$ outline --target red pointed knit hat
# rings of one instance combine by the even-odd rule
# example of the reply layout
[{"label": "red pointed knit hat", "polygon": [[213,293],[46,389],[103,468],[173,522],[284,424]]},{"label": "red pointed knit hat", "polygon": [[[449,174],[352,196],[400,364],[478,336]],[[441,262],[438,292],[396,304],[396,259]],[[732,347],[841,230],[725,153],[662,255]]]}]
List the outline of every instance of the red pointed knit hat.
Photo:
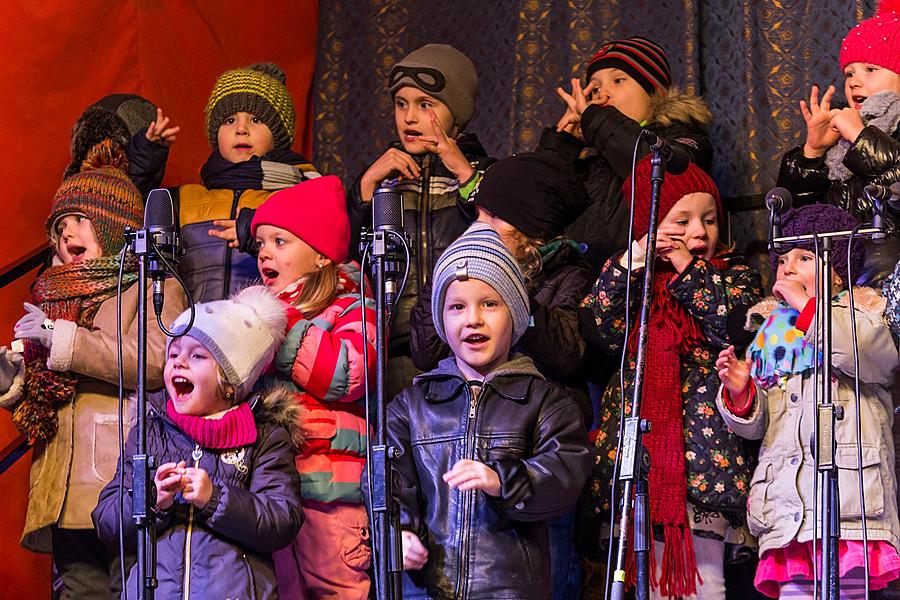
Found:
[{"label": "red pointed knit hat", "polygon": [[863,21],[851,30],[842,43],[839,61],[842,70],[850,63],[861,62],[876,65],[900,74],[900,0],[880,0],[876,15],[872,18]]},{"label": "red pointed knit hat", "polygon": [[251,230],[254,237],[258,226],[265,224],[272,225],[291,232],[322,254],[339,265],[347,259],[350,237],[350,228],[344,189],[338,177],[330,175],[311,179],[272,194],[257,210],[251,224]]},{"label": "red pointed knit hat", "polygon": [[[660,192],[660,204],[658,218],[660,222],[681,198],[691,193],[704,192],[710,194],[715,199],[719,226],[722,227],[724,222],[724,213],[719,192],[715,183],[709,175],[691,162],[686,171],[677,175],[666,173]],[[648,233],[649,227],[651,188],[651,154],[637,163],[635,173],[634,198],[634,222],[633,239],[637,240]],[[630,175],[625,181],[622,188],[625,201],[630,201],[631,185]]]}]

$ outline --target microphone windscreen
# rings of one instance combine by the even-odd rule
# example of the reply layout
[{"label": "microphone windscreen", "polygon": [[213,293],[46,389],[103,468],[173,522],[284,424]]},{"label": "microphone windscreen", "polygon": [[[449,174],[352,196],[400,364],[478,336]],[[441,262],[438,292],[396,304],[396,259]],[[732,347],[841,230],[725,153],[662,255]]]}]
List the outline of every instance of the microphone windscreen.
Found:
[{"label": "microphone windscreen", "polygon": [[777,212],[782,213],[788,210],[792,207],[792,195],[788,189],[781,187],[774,187],[766,194],[765,203],[767,208],[771,208],[773,202],[779,203],[777,202],[780,201],[780,207],[776,208]]},{"label": "microphone windscreen", "polygon": [[380,188],[374,194],[372,199],[373,221],[373,226],[374,230],[386,229],[401,230],[403,225],[403,205],[401,193],[392,189]]},{"label": "microphone windscreen", "polygon": [[144,224],[144,228],[159,228],[174,229],[175,222],[174,215],[174,202],[168,189],[154,189],[149,194],[145,205]]}]

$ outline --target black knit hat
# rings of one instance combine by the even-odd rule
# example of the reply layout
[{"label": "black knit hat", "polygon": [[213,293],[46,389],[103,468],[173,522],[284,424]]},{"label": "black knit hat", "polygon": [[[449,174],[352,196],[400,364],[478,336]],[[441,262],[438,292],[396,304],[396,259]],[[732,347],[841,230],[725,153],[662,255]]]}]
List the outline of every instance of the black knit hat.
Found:
[{"label": "black knit hat", "polygon": [[73,126],[70,143],[71,161],[64,173],[64,177],[78,173],[91,148],[107,138],[124,148],[132,136],[156,119],[156,105],[139,95],[118,93],[106,96],[85,109]]},{"label": "black knit hat", "polygon": [[668,61],[663,48],[651,40],[638,36],[607,42],[596,52],[589,62],[587,70],[587,80],[595,71],[606,68],[617,68],[627,73],[639,83],[648,95],[653,95],[656,90],[665,91],[671,86],[671,73]]},{"label": "black knit hat", "polygon": [[[782,217],[782,236],[794,236],[810,234],[822,234],[837,231],[850,231],[858,225],[858,221],[850,214],[837,206],[825,204],[811,204],[787,211]],[[842,238],[833,240],[832,253],[832,262],[834,269],[846,285],[850,282],[848,276],[848,263],[847,259],[848,239]],[[862,274],[864,259],[864,246],[861,238],[854,238],[851,267],[855,279]],[[777,272],[777,260],[779,255],[770,250],[770,258],[773,274]],[[811,242],[790,246],[794,248],[814,249],[814,243]]]},{"label": "black knit hat", "polygon": [[284,150],[290,148],[294,138],[295,120],[295,107],[291,96],[286,87],[286,77],[281,68],[272,63],[257,63],[244,68],[227,71],[218,78],[211,93],[206,110],[206,122],[208,137],[212,147],[217,148],[218,129],[226,118],[238,112],[246,112],[254,115],[267,125],[273,136],[275,150]]},{"label": "black knit hat", "polygon": [[554,152],[538,151],[513,155],[494,163],[485,173],[475,192],[469,197],[469,202],[484,208],[513,226],[527,236],[547,241],[562,234],[565,228],[577,219],[591,203],[584,186],[571,164],[561,159]]}]

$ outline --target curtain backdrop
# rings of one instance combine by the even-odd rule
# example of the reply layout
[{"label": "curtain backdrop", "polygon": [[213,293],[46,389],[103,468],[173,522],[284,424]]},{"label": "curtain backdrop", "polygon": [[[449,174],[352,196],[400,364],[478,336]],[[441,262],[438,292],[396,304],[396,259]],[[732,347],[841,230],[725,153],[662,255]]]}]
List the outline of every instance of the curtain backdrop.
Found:
[{"label": "curtain backdrop", "polygon": [[704,96],[716,119],[711,132],[715,150],[713,175],[733,207],[747,205],[743,197],[763,194],[774,182],[782,152],[801,142],[805,130],[798,106],[813,84],[835,84],[842,90],[842,78],[837,61],[840,42],[853,25],[874,14],[876,0],[623,0],[601,1],[475,0],[400,2],[385,0],[334,0],[322,3],[314,95],[314,144],[317,166],[324,172],[339,174],[348,184],[395,136],[386,80],[392,65],[410,51],[428,42],[449,43],[469,54],[478,69],[480,88],[476,114],[468,129],[477,133],[488,151],[498,157],[534,148],[543,126],[556,123],[563,106],[553,90],[573,77],[584,77],[586,62],[604,40],[642,34],[661,43],[667,51],[676,85]]}]

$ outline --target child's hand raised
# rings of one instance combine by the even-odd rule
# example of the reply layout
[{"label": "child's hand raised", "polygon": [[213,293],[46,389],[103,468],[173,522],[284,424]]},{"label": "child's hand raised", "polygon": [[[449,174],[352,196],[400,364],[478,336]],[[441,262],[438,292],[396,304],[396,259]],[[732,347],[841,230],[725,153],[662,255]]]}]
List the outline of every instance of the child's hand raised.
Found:
[{"label": "child's hand raised", "polygon": [[379,183],[385,179],[397,173],[401,179],[417,179],[420,175],[420,168],[411,155],[397,148],[390,148],[376,160],[363,175],[360,182],[360,191],[362,200],[366,202],[370,201]]},{"label": "child's hand raised", "polygon": [[499,477],[494,470],[480,462],[466,459],[462,459],[456,462],[450,470],[443,474],[444,481],[452,488],[457,488],[462,491],[478,489],[493,497],[499,497],[501,490]]},{"label": "child's hand raised", "polygon": [[582,90],[580,80],[572,78],[572,94],[568,93],[561,87],[557,87],[557,93],[566,105],[566,111],[558,122],[556,129],[559,132],[565,131],[578,138],[579,140],[584,141],[583,134],[581,130],[581,115],[590,103],[589,99],[591,91],[594,89],[594,82],[589,83],[587,87]]},{"label": "child's hand raised", "polygon": [[184,485],[182,477],[185,471],[185,460],[178,463],[170,462],[162,465],[158,468],[154,477],[157,492],[156,495],[156,506],[158,510],[165,510],[172,506],[174,499],[178,492],[182,491]]},{"label": "child's hand raised", "polygon": [[210,228],[207,232],[209,236],[219,238],[228,242],[228,246],[232,248],[239,248],[239,243],[237,238],[236,225],[236,220],[232,219],[217,219],[213,221],[213,225],[221,229]]},{"label": "child's hand raised", "polygon": [[832,85],[827,89],[820,102],[818,98],[818,86],[812,86],[808,105],[804,100],[800,100],[800,108],[807,127],[807,137],[803,149],[803,155],[807,158],[817,158],[823,156],[830,147],[837,143],[841,136],[838,132],[831,127],[831,123],[833,112],[830,108],[830,102],[836,88]]},{"label": "child's hand raised", "polygon": [[750,373],[750,359],[741,360],[736,356],[733,345],[721,351],[715,364],[720,380],[728,391],[733,402],[738,402],[742,400],[746,400],[749,385]]},{"label": "child's hand raised", "polygon": [[170,118],[164,117],[162,109],[158,107],[156,120],[149,125],[146,134],[146,139],[162,146],[169,147],[176,142],[176,135],[180,130],[180,126],[175,126],[169,127]]},{"label": "child's hand raised", "polygon": [[841,109],[834,109],[831,111],[832,115],[830,126],[832,130],[838,132],[842,138],[852,143],[854,143],[864,128],[865,126],[859,111],[853,108],[848,107]]},{"label": "child's hand raised", "polygon": [[459,149],[455,140],[449,137],[446,133],[433,109],[428,109],[427,112],[435,134],[430,136],[424,135],[419,137],[419,141],[424,145],[428,151],[437,155],[445,166],[457,179],[461,183],[467,182],[472,176],[475,170]]},{"label": "child's hand raised", "polygon": [[184,485],[182,493],[182,497],[193,504],[197,508],[202,510],[210,500],[212,492],[212,485],[208,474],[203,468],[187,467],[183,476]]},{"label": "child's hand raised", "polygon": [[802,283],[793,279],[779,279],[773,285],[773,294],[778,298],[784,301],[796,310],[802,311],[811,297]]},{"label": "child's hand raised", "polygon": [[428,551],[417,535],[407,530],[401,530],[402,545],[403,565],[403,570],[418,570],[426,565],[428,558]]}]

